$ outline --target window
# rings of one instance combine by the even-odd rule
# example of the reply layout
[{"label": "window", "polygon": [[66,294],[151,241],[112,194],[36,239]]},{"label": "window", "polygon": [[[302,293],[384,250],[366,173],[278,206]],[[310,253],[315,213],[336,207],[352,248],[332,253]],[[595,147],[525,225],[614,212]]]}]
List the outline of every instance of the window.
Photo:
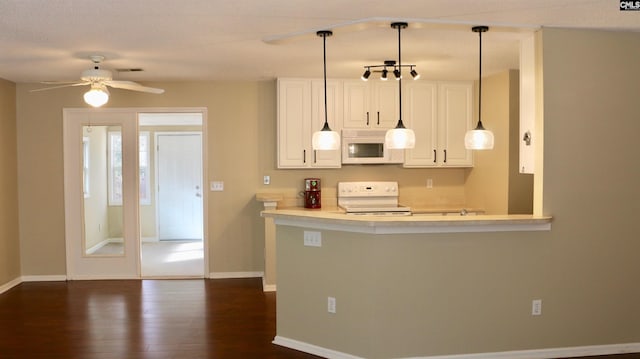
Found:
[{"label": "window", "polygon": [[[123,194],[122,185],[122,143],[121,132],[110,131],[108,135],[109,174],[108,188],[109,190],[109,205],[114,206],[122,205]],[[150,169],[149,164],[150,160],[149,147],[149,132],[140,132],[139,137],[139,183],[140,204],[148,206],[151,202]]]}]

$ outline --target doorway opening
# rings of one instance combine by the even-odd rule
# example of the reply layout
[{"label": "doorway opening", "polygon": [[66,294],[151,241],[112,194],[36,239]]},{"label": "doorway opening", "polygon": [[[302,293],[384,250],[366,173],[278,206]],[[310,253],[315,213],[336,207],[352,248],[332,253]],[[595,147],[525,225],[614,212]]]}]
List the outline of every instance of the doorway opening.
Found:
[{"label": "doorway opening", "polygon": [[140,156],[139,161],[140,201],[141,275],[146,278],[205,277],[204,250],[203,180],[202,123],[202,113],[139,113]]}]

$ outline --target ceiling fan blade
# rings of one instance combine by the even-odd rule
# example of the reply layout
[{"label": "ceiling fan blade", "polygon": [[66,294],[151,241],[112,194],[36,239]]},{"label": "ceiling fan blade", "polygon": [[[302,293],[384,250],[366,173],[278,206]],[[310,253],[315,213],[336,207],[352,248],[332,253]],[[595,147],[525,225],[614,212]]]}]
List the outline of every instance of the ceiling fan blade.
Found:
[{"label": "ceiling fan blade", "polygon": [[73,81],[44,81],[40,82],[41,84],[50,85],[58,85],[69,84],[84,83],[84,81],[80,81],[77,80]]},{"label": "ceiling fan blade", "polygon": [[74,83],[69,83],[56,86],[53,86],[42,88],[30,90],[30,92],[36,92],[54,89],[64,88],[67,87],[71,87],[88,85],[91,83],[87,82],[72,82]]},{"label": "ceiling fan blade", "polygon": [[104,84],[116,88],[137,91],[151,93],[156,94],[160,94],[164,93],[164,89],[155,88],[143,86],[135,82],[129,81],[116,81],[110,80],[108,81],[104,81]]}]

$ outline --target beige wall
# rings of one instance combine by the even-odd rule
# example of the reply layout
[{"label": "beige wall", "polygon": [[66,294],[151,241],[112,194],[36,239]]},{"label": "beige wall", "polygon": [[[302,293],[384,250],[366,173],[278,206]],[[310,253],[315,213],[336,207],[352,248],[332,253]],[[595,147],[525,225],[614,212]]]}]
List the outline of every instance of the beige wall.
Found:
[{"label": "beige wall", "polygon": [[484,127],[494,132],[495,140],[495,146],[493,150],[487,151],[475,151],[475,168],[467,170],[465,188],[466,199],[468,207],[484,209],[486,214],[533,214],[533,175],[519,174],[519,72],[515,69],[482,78],[483,94],[482,117]]},{"label": "beige wall", "polygon": [[[441,206],[465,204],[465,169],[405,169],[398,165],[374,166],[346,166],[342,169],[306,170],[276,170],[276,81],[230,83],[206,82],[176,83],[152,83],[167,90],[163,96],[113,90],[108,107],[208,107],[208,146],[206,153],[208,181],[221,180],[225,182],[225,192],[209,192],[208,234],[210,243],[211,272],[258,272],[263,270],[264,222],[259,216],[262,205],[255,200],[255,192],[267,191],[284,193],[288,204],[301,204],[297,194],[301,189],[305,177],[321,177],[323,187],[323,206],[336,206],[336,192],[337,181],[377,180],[398,180],[401,187],[401,200],[403,204]],[[36,84],[19,84],[17,88],[20,188],[19,192],[23,269],[23,275],[60,275],[65,273],[63,180],[62,173],[62,109],[66,107],[87,107],[82,101],[83,88],[72,88],[31,94],[29,90],[41,86]],[[271,185],[262,185],[262,175],[271,175]],[[426,189],[427,178],[433,178],[434,189]]]},{"label": "beige wall", "polygon": [[15,91],[15,84],[0,78],[0,286],[20,276],[20,254],[18,220],[18,192],[17,169],[17,145]]},{"label": "beige wall", "polygon": [[[278,271],[278,305],[288,309],[279,311],[277,334],[370,358],[422,356],[632,343],[640,343],[640,309],[638,217],[640,210],[640,167],[638,163],[637,135],[640,131],[637,100],[640,89],[640,33],[628,33],[552,29],[542,31],[544,67],[544,213],[553,216],[552,230],[545,232],[511,232],[409,235],[400,236],[378,235],[375,241],[367,237],[373,235],[322,231],[323,247],[312,250],[302,245],[302,229],[280,225],[277,234],[279,264],[295,268],[304,267],[304,271]],[[326,296],[336,296],[338,310],[335,315],[326,313]],[[532,299],[543,299],[542,316],[530,316]],[[363,334],[373,335],[374,340],[368,340]]]}]

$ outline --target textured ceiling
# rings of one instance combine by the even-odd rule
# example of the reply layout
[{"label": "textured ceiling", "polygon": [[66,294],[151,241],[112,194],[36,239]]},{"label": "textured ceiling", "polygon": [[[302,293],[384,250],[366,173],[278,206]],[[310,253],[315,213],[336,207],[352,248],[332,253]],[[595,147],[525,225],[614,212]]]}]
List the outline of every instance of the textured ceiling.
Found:
[{"label": "textured ceiling", "polygon": [[183,0],[0,0],[0,77],[15,82],[31,82],[78,79],[81,71],[91,67],[88,55],[99,54],[106,56],[103,69],[142,68],[142,72],[114,73],[115,79],[141,81],[247,80],[281,77],[322,77],[322,39],[314,34],[317,30],[332,29],[335,35],[327,39],[327,77],[358,78],[366,65],[397,59],[397,31],[389,27],[392,21],[407,21],[410,27],[402,31],[402,61],[416,65],[423,77],[433,79],[473,79],[477,77],[478,36],[469,29],[474,25],[490,25],[490,31],[483,35],[483,73],[490,73],[518,66],[519,39],[542,27],[561,27],[640,31],[640,11],[619,11],[619,0],[399,0],[395,1],[329,0],[321,1],[293,0]]}]

